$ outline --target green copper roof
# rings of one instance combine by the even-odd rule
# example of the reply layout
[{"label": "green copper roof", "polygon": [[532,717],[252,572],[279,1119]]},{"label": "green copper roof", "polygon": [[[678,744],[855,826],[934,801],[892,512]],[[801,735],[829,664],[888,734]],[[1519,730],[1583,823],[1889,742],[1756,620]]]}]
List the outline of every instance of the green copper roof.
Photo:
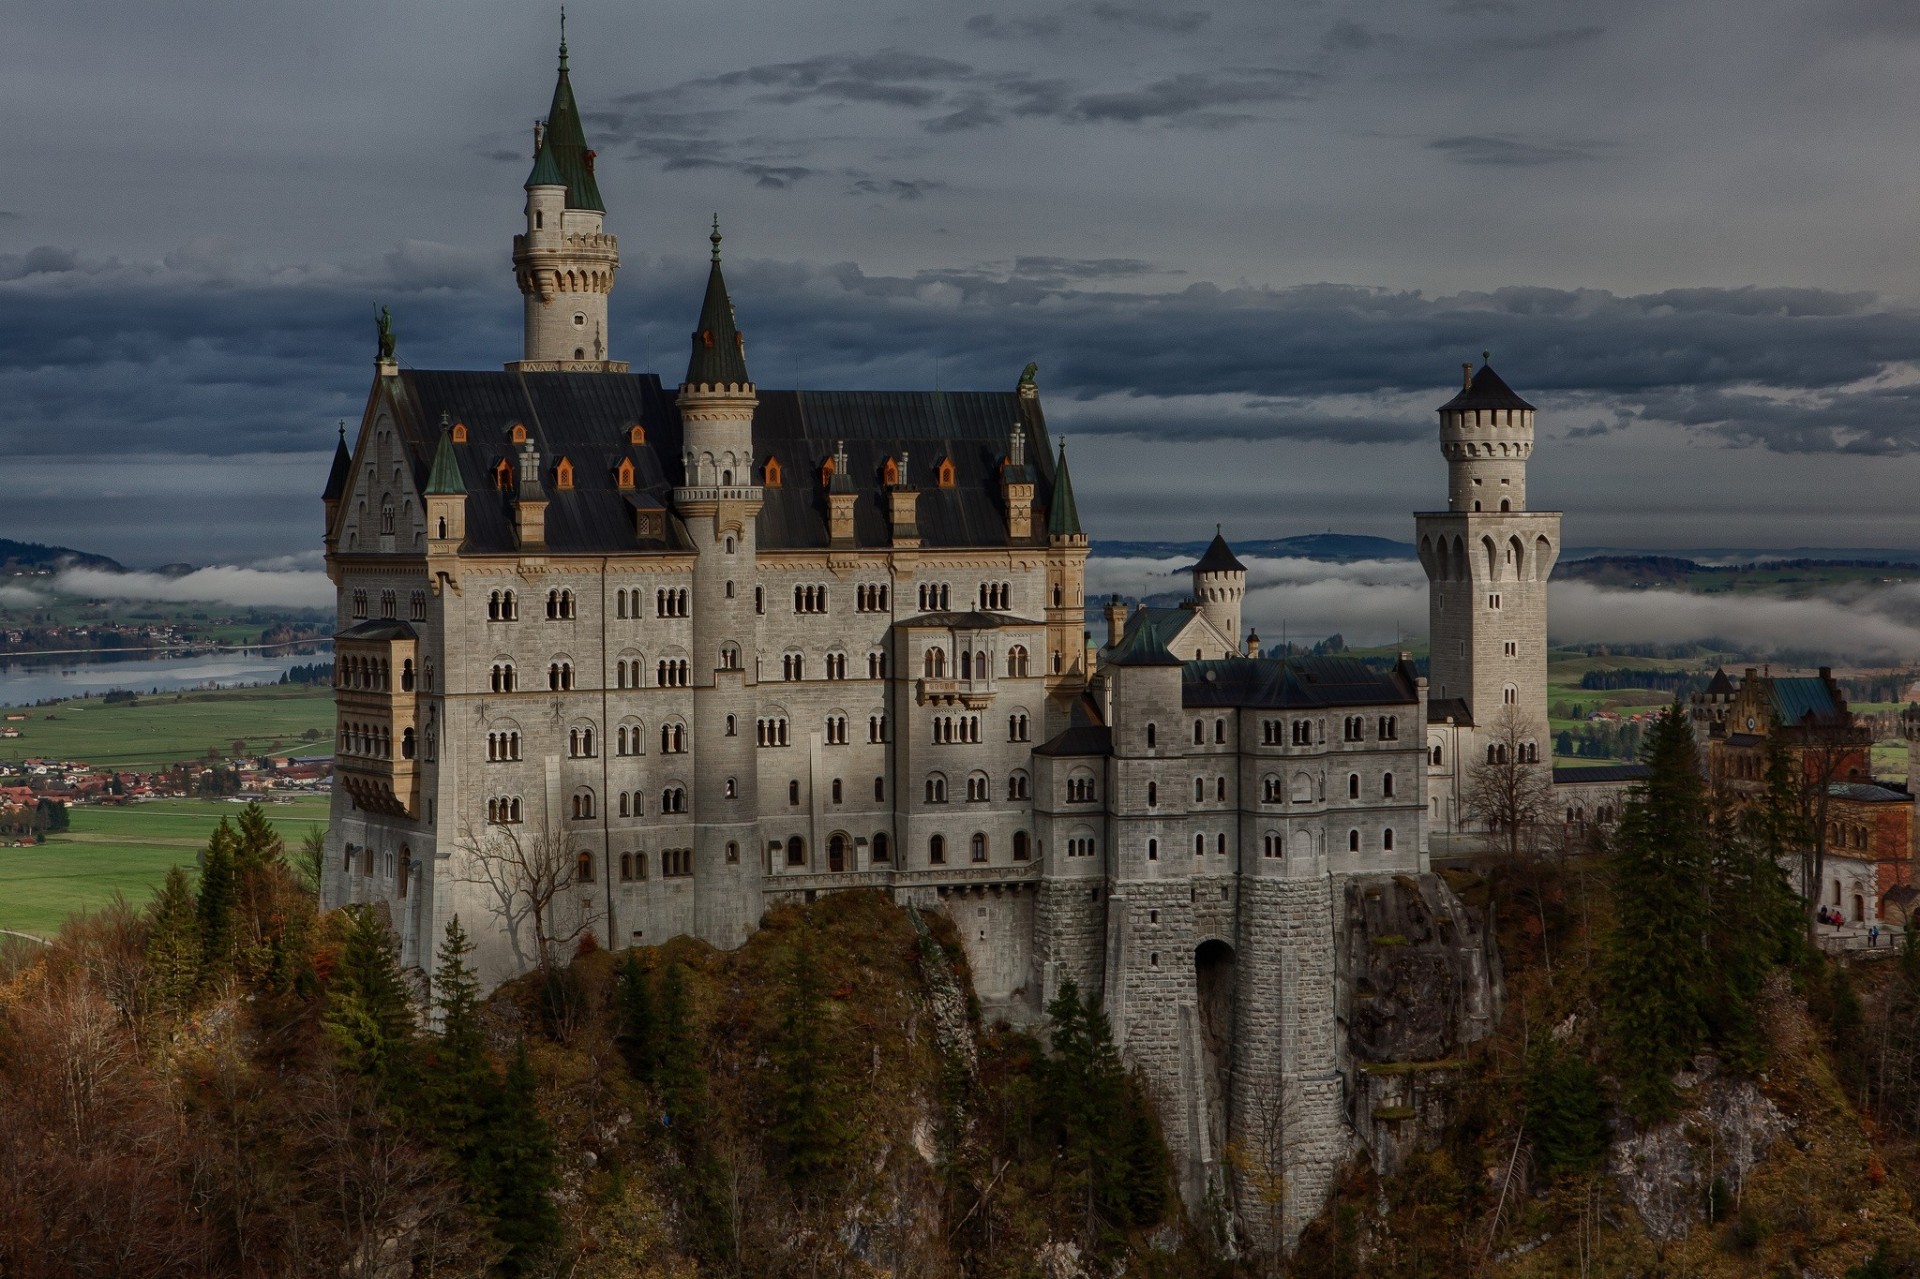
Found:
[{"label": "green copper roof", "polygon": [[344,440],[344,423],[340,428],[340,434],[330,473],[323,495],[323,500],[332,501],[340,499],[344,494],[352,468],[351,456]]},{"label": "green copper roof", "polygon": [[566,207],[604,212],[605,208],[593,171],[593,152],[586,145],[580,114],[572,90],[563,46],[561,63],[554,95],[546,121],[544,136],[525,186],[563,185],[567,188]]},{"label": "green copper roof", "polygon": [[1082,536],[1082,529],[1073,493],[1063,444],[1059,448],[1054,487],[1049,505],[1048,532],[1050,536]]},{"label": "green copper roof", "polygon": [[721,240],[716,217],[710,240],[713,246],[709,278],[698,325],[692,336],[692,353],[685,382],[691,384],[721,384],[750,382],[744,358],[744,339],[737,329],[733,309],[721,271],[719,247]]},{"label": "green copper roof", "polygon": [[1182,666],[1182,661],[1171,653],[1160,636],[1158,626],[1141,624],[1133,626],[1110,652],[1108,660],[1114,666]]},{"label": "green copper roof", "polygon": [[443,415],[442,430],[437,450],[425,491],[426,495],[464,495],[466,491],[454,449],[450,427],[446,423]]}]

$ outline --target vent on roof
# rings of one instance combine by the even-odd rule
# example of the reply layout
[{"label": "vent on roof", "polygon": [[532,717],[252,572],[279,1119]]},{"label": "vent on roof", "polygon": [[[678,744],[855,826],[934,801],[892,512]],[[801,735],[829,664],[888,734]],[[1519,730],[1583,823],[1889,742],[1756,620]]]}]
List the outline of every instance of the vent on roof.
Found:
[{"label": "vent on roof", "polygon": [[529,436],[524,424],[516,422],[510,427],[509,436],[510,443],[521,444],[526,442]]},{"label": "vent on roof", "polygon": [[555,465],[554,476],[555,488],[562,490],[569,490],[573,489],[574,469],[570,461],[563,456]]},{"label": "vent on roof", "polygon": [[766,487],[782,487],[782,468],[777,458],[769,458],[765,466],[764,483]]},{"label": "vent on roof", "polygon": [[646,441],[646,430],[642,424],[635,422],[630,425],[628,433],[629,437],[629,443],[635,445],[644,445]]},{"label": "vent on roof", "polygon": [[468,431],[466,425],[462,422],[455,422],[451,429],[451,437],[453,442],[457,444],[465,444],[468,440]]},{"label": "vent on roof", "polygon": [[937,477],[939,486],[943,488],[952,488],[955,484],[955,469],[951,459],[942,459],[938,466]]},{"label": "vent on roof", "polygon": [[635,469],[631,459],[622,459],[616,468],[615,476],[618,489],[626,490],[633,489],[635,482]]}]

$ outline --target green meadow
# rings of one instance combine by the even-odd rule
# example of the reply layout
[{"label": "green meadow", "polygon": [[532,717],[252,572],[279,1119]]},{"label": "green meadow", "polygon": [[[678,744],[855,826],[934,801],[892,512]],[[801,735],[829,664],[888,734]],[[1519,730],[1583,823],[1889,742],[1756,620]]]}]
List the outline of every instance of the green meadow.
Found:
[{"label": "green meadow", "polygon": [[[264,754],[276,748],[294,754],[325,753],[332,751],[334,715],[331,689],[299,686],[277,686],[264,688],[198,691],[176,694],[142,695],[135,704],[108,704],[101,699],[76,699],[42,707],[10,709],[9,714],[28,714],[28,720],[3,722],[22,731],[22,737],[0,739],[0,762],[39,757],[80,760],[106,768],[148,769],[203,757],[211,747],[224,757],[232,752],[234,741],[245,741],[248,754]],[[309,729],[319,734],[314,740],[302,740]]]},{"label": "green meadow", "polygon": [[[71,830],[50,836],[45,844],[34,848],[0,847],[0,928],[48,937],[73,912],[100,908],[117,892],[142,905],[175,864],[193,869],[209,835],[222,817],[236,819],[243,805],[223,800],[153,800],[121,807],[78,806],[70,810]],[[269,802],[263,806],[291,854],[311,826],[325,827],[329,803],[325,796],[300,797],[287,804]]]}]

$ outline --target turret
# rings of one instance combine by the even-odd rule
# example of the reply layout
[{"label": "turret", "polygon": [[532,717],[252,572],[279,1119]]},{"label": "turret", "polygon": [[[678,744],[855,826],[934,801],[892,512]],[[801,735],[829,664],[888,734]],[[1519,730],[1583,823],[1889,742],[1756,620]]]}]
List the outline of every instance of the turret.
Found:
[{"label": "turret", "polygon": [[524,297],[523,358],[509,369],[626,372],[626,364],[608,360],[608,298],[619,263],[616,237],[603,233],[604,206],[594,173],[595,152],[587,147],[570,81],[563,23],[558,79],[547,119],[534,127],[534,164],[526,181],[525,230],[514,237],[513,260],[517,282]]},{"label": "turret", "polygon": [[352,465],[351,455],[344,441],[344,422],[340,422],[339,436],[329,476],[323,494],[325,517],[325,536],[330,544],[339,508],[351,475]]},{"label": "turret", "polygon": [[690,489],[730,488],[754,485],[752,419],[759,399],[745,362],[744,343],[722,272],[720,247],[722,240],[716,215],[709,239],[712,245],[709,277],[698,322],[692,334],[689,365],[677,397],[683,423],[685,486]]},{"label": "turret", "polygon": [[1233,553],[1216,525],[1216,536],[1192,570],[1193,597],[1202,615],[1227,642],[1230,651],[1239,647],[1239,633],[1247,570]]},{"label": "turret", "polygon": [[1442,452],[1449,462],[1449,511],[1524,511],[1526,507],[1526,463],[1534,443],[1534,407],[1515,393],[1487,363],[1475,373],[1470,364],[1462,364],[1463,390],[1439,409]]},{"label": "turret", "polygon": [[466,490],[456,453],[452,427],[443,412],[441,435],[424,494],[430,553],[448,553],[456,550],[465,538]]}]

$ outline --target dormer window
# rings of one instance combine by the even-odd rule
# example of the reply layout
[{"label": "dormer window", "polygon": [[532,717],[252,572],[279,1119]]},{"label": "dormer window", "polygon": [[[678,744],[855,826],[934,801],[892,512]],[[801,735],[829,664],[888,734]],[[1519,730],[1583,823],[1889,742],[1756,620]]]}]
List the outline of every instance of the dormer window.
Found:
[{"label": "dormer window", "polygon": [[897,486],[900,482],[900,476],[899,465],[895,459],[888,457],[883,465],[883,482],[889,486]]},{"label": "dormer window", "polygon": [[574,469],[570,461],[563,456],[555,465],[554,476],[555,488],[562,490],[569,490],[573,489]]},{"label": "dormer window", "polygon": [[699,335],[699,339],[703,348],[711,350],[715,347],[715,337],[712,329],[703,329]]},{"label": "dormer window", "polygon": [[635,486],[635,469],[631,459],[622,459],[616,469],[616,482],[618,489],[629,490]]},{"label": "dormer window", "polygon": [[513,487],[513,469],[508,459],[502,458],[493,469],[493,479],[496,489],[505,491]]},{"label": "dormer window", "polygon": [[451,440],[457,444],[465,444],[468,440],[468,429],[463,422],[455,422],[451,429]]},{"label": "dormer window", "polygon": [[821,466],[820,483],[823,488],[828,487],[836,470],[834,458],[830,457]]},{"label": "dormer window", "polygon": [[629,426],[629,443],[633,445],[644,445],[646,441],[646,430],[642,424],[635,422]]},{"label": "dormer window", "polygon": [[955,486],[955,469],[951,459],[942,459],[937,470],[937,481],[939,486],[943,488],[950,488]]},{"label": "dormer window", "polygon": [[517,445],[525,443],[529,437],[524,424],[516,422],[510,427],[509,436],[510,442]]},{"label": "dormer window", "polygon": [[766,487],[780,487],[782,483],[782,468],[777,459],[769,458],[765,466],[764,483]]}]

